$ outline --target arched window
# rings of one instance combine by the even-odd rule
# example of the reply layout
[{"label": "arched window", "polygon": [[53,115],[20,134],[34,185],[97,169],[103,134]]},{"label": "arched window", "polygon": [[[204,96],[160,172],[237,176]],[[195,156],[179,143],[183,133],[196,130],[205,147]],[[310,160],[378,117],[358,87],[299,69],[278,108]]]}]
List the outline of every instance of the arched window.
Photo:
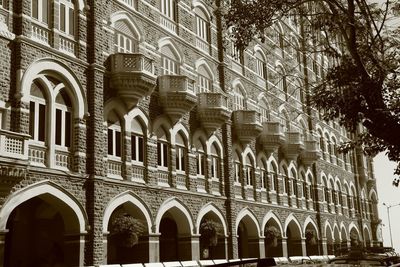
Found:
[{"label": "arched window", "polygon": [[302,173],[300,174],[302,186],[300,187],[302,188],[301,197],[305,197],[303,198],[307,199],[309,198],[308,183],[305,176],[304,172],[300,172]]},{"label": "arched window", "polygon": [[132,8],[136,10],[137,8],[137,0],[118,0],[121,2]]},{"label": "arched window", "polygon": [[262,159],[261,161],[260,167],[261,175],[261,189],[266,190],[270,190],[268,182],[268,173],[266,164]]},{"label": "arched window", "polygon": [[31,3],[31,15],[32,17],[40,22],[47,24],[49,24],[50,11],[49,0],[32,0]]},{"label": "arched window", "polygon": [[272,161],[270,165],[271,166],[270,170],[271,180],[271,189],[278,193],[278,182],[279,184],[278,177],[278,168],[276,164]]},{"label": "arched window", "polygon": [[253,186],[253,180],[254,174],[252,161],[249,156],[248,154],[246,157],[246,159],[244,165],[245,174],[246,180],[246,186]]},{"label": "arched window", "polygon": [[174,75],[179,74],[179,62],[178,57],[170,45],[166,45],[161,48],[161,59],[162,63],[161,67],[161,71],[163,75]]},{"label": "arched window", "polygon": [[292,195],[296,196],[297,197],[302,197],[299,194],[298,188],[297,183],[298,185],[297,176],[297,175],[293,168],[291,171],[292,182],[292,186],[291,191],[292,189]]},{"label": "arched window", "polygon": [[131,131],[132,129],[131,138],[131,155],[132,161],[136,164],[143,164],[144,160],[145,146],[143,129],[142,124],[139,120],[135,118],[135,119],[132,120],[131,125]]},{"label": "arched window", "polygon": [[198,7],[195,8],[196,29],[196,33],[197,37],[196,42],[196,46],[202,50],[206,52],[210,52],[210,45],[209,47],[211,33],[210,30],[210,23],[209,18],[202,8]]},{"label": "arched window", "polygon": [[60,0],[59,19],[59,30],[69,35],[74,35],[75,33],[75,5],[73,0]]},{"label": "arched window", "polygon": [[290,187],[289,189],[290,184],[288,175],[288,171],[286,166],[283,166],[283,174],[284,178],[283,176],[284,181],[283,186],[283,192],[287,194],[289,194]]},{"label": "arched window", "polygon": [[138,51],[138,36],[126,20],[119,20],[115,22],[114,45],[114,51],[117,53],[133,53]]},{"label": "arched window", "polygon": [[342,191],[341,187],[339,183],[340,182],[336,182],[337,191],[336,194],[337,192],[338,204],[341,206],[343,206]]},{"label": "arched window", "polygon": [[290,131],[291,127],[290,126],[290,121],[288,113],[287,114],[286,110],[284,110],[279,114],[280,116],[281,123],[284,127],[283,131],[286,132]]},{"label": "arched window", "polygon": [[256,69],[255,70],[258,76],[262,77],[262,78],[266,79],[267,75],[266,62],[266,60],[263,54],[259,51],[258,50],[255,54],[256,65]]},{"label": "arched window", "polygon": [[165,28],[173,32],[176,32],[176,28],[177,18],[178,8],[177,1],[175,0],[161,0],[161,10],[162,15],[160,19],[160,24]]},{"label": "arched window", "polygon": [[72,118],[71,120],[72,105],[69,97],[63,88],[59,93],[56,98],[55,111],[56,111],[55,115],[56,115],[55,121],[56,125],[55,130],[55,144],[59,146],[69,148],[71,144],[72,128]]},{"label": "arched window", "polygon": [[179,172],[184,173],[186,170],[186,160],[187,152],[186,143],[182,135],[181,134],[177,134],[176,139],[176,152],[175,156],[176,160],[176,171]]},{"label": "arched window", "polygon": [[325,136],[326,146],[326,151],[328,152],[329,156],[332,155],[332,147],[329,141],[330,139],[328,134],[326,132]]},{"label": "arched window", "polygon": [[241,166],[240,158],[237,152],[235,152],[234,155],[234,162],[235,178],[235,183],[240,184],[241,184],[240,172]]},{"label": "arched window", "polygon": [[329,202],[329,196],[328,185],[325,177],[322,177],[323,194],[324,198],[324,202],[330,203]]},{"label": "arched window", "polygon": [[245,98],[242,89],[239,87],[241,86],[235,86],[233,90],[233,109],[234,111],[239,110],[244,110],[245,106]]},{"label": "arched window", "polygon": [[197,93],[209,92],[212,91],[212,86],[213,82],[212,81],[212,77],[208,70],[203,66],[205,65],[201,65],[198,69],[198,80]]},{"label": "arched window", "polygon": [[199,140],[195,143],[196,151],[196,171],[197,177],[204,178],[206,175],[206,156],[204,147],[205,147],[203,143]]},{"label": "arched window", "polygon": [[335,187],[332,180],[330,180],[330,191],[331,191],[330,193],[331,199],[330,203],[333,203],[336,207],[337,203],[337,199],[336,196]]},{"label": "arched window", "polygon": [[276,83],[278,88],[281,92],[284,92],[286,97],[287,97],[287,87],[286,72],[283,66],[279,65],[277,66],[276,67],[276,71],[278,75]]},{"label": "arched window", "polygon": [[210,155],[211,159],[211,177],[214,179],[218,179],[218,181],[221,177],[221,155],[220,150],[216,144],[214,143],[211,147]]},{"label": "arched window", "polygon": [[313,180],[311,175],[309,174],[307,177],[307,198],[313,200],[313,193],[312,182]]},{"label": "arched window", "polygon": [[323,154],[325,151],[325,146],[324,137],[321,130],[318,130],[319,142],[319,148],[322,152]]},{"label": "arched window", "polygon": [[265,99],[264,98],[259,101],[259,105],[261,116],[261,121],[262,123],[267,122],[270,120],[270,113],[268,105]]},{"label": "arched window", "polygon": [[42,86],[37,82],[32,83],[31,92],[30,111],[29,128],[29,132],[33,140],[40,142],[44,145],[46,139],[47,115],[48,113],[46,109],[46,100]]},{"label": "arched window", "polygon": [[162,169],[167,170],[169,161],[168,159],[169,153],[169,145],[167,137],[167,135],[164,129],[160,128],[157,133],[157,160],[158,168]]},{"label": "arched window", "polygon": [[108,137],[108,155],[111,156],[120,158],[122,154],[122,142],[121,130],[120,121],[118,117],[115,112],[111,112],[108,117],[108,123],[107,121],[108,127],[107,135]]}]

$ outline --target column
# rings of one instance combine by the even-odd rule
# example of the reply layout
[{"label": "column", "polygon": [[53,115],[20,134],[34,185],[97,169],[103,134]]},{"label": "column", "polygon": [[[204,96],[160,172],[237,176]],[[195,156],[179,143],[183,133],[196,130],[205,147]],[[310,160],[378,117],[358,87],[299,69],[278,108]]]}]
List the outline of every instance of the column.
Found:
[{"label": "column", "polygon": [[307,256],[307,255],[306,239],[305,238],[301,238],[302,255],[303,256]]},{"label": "column", "polygon": [[284,257],[288,258],[288,254],[287,243],[287,239],[286,237],[282,237],[282,251],[283,257]]},{"label": "column", "polygon": [[259,240],[259,258],[265,258],[265,237],[260,237]]},{"label": "column", "polygon": [[82,233],[74,234],[68,234],[64,236],[64,260],[66,265],[69,266],[76,266],[74,265],[83,266],[84,264],[84,254],[85,238],[86,232]]},{"label": "column", "polygon": [[191,250],[192,260],[200,260],[200,234],[193,234],[191,238]]},{"label": "column", "polygon": [[0,267],[3,267],[5,255],[4,251],[5,249],[5,243],[6,235],[8,232],[8,230],[6,229],[1,231],[0,232]]},{"label": "column", "polygon": [[322,241],[323,256],[324,255],[328,255],[327,240],[326,238],[322,238],[321,242]]},{"label": "column", "polygon": [[157,233],[152,233],[150,234],[149,235],[149,262],[158,262],[160,261],[159,246],[159,238],[161,234]]}]

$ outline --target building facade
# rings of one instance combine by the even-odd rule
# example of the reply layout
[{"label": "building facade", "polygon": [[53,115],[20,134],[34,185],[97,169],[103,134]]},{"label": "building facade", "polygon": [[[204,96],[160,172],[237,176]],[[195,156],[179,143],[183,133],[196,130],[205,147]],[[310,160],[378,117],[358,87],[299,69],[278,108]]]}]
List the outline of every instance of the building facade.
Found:
[{"label": "building facade", "polygon": [[[380,242],[376,187],[371,160],[358,149],[347,154],[338,154],[336,146],[352,137],[336,122],[323,122],[319,113],[307,104],[311,82],[322,78],[330,62],[324,56],[303,54],[305,44],[301,37],[301,23],[293,18],[275,25],[266,43],[255,43],[242,52],[235,49],[224,31],[216,7],[199,0],[0,0],[0,189],[0,266],[37,266],[46,261],[63,263],[67,266],[99,265],[105,263],[150,262],[212,258],[219,259],[255,257],[334,254],[337,249],[361,243],[369,247]],[[118,214],[124,214],[139,221],[143,230],[132,248],[124,246],[113,240],[111,223]],[[201,225],[210,221],[218,224],[218,241],[211,246],[205,244]]]}]

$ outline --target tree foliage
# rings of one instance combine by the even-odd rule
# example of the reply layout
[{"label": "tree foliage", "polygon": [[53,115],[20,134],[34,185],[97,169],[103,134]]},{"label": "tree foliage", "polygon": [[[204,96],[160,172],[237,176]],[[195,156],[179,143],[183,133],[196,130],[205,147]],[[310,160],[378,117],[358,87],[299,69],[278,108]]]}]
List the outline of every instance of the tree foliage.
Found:
[{"label": "tree foliage", "polygon": [[317,83],[309,84],[310,103],[322,112],[324,119],[329,120],[336,119],[352,133],[355,138],[350,142],[343,144],[340,150],[345,152],[357,146],[362,147],[367,155],[373,156],[379,152],[386,151],[389,159],[398,162],[396,174],[400,173],[400,37],[395,18],[399,13],[400,5],[397,1],[387,0],[379,4],[373,3],[369,0],[232,0],[229,6],[220,5],[226,24],[231,30],[231,37],[239,48],[246,48],[255,38],[265,42],[270,27],[279,20],[284,21],[296,18],[296,23],[300,26],[302,39],[302,52],[309,55],[313,53],[321,53],[329,58],[330,64],[324,78]]}]

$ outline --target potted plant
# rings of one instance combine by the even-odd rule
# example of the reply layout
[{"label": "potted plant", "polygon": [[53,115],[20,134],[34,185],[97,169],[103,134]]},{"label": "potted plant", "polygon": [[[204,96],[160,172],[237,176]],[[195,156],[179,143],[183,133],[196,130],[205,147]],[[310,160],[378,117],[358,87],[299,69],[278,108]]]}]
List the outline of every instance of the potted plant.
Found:
[{"label": "potted plant", "polygon": [[360,244],[359,239],[357,234],[353,232],[353,233],[350,234],[350,239],[351,247],[358,247]]},{"label": "potted plant", "polygon": [[218,235],[220,234],[221,230],[221,225],[213,220],[209,220],[205,219],[200,225],[201,242],[203,247],[202,256],[204,258],[209,258],[209,251],[210,247],[215,247],[218,243]]},{"label": "potted plant", "polygon": [[139,236],[146,232],[146,227],[144,223],[140,220],[135,218],[129,214],[124,212],[121,212],[112,218],[111,222],[110,233],[110,237],[116,240],[121,246],[130,248],[137,244],[139,240]]},{"label": "potted plant", "polygon": [[316,238],[315,231],[311,229],[307,229],[305,234],[306,240],[307,243],[311,245],[315,245],[316,243]]},{"label": "potted plant", "polygon": [[278,243],[278,237],[280,237],[280,231],[274,226],[268,226],[265,232],[265,240],[268,246],[272,247],[276,247]]}]

